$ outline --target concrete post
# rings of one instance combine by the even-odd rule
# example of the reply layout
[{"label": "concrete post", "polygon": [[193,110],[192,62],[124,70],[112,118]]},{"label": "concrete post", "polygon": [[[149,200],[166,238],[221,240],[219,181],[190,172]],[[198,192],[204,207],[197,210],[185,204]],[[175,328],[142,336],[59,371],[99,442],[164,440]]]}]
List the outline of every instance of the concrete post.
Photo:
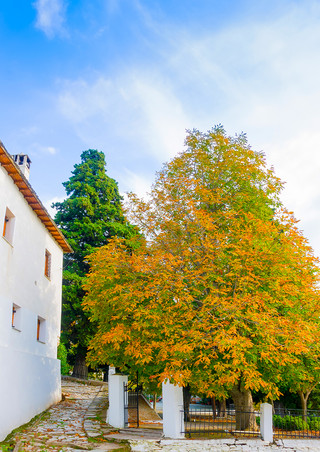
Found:
[{"label": "concrete post", "polygon": [[107,423],[116,428],[125,428],[125,421],[124,398],[124,387],[128,382],[128,375],[111,374],[109,377],[109,382],[108,386],[109,392],[109,407],[107,417]]},{"label": "concrete post", "polygon": [[261,412],[260,421],[260,429],[261,435],[263,440],[272,443],[273,441],[273,426],[272,409],[272,405],[267,403],[262,403],[260,409],[260,414]]},{"label": "concrete post", "polygon": [[[110,376],[116,374],[116,370],[115,367],[113,367],[109,366],[108,373],[108,388],[109,388],[108,393],[109,407],[110,405]],[[108,423],[108,418],[107,421]]]},{"label": "concrete post", "polygon": [[164,436],[169,438],[176,439],[184,438],[184,427],[183,404],[183,388],[172,384],[167,381],[162,383],[163,412],[163,430]]}]

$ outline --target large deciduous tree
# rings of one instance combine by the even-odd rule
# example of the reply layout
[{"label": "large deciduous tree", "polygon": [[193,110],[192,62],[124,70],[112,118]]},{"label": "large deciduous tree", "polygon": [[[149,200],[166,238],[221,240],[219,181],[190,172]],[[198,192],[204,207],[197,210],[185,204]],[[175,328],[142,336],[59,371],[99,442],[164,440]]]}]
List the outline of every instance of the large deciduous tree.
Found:
[{"label": "large deciduous tree", "polygon": [[[206,133],[195,130],[188,133],[185,149],[159,172],[148,199],[144,201],[132,195],[128,209],[129,218],[143,231],[146,241],[138,237],[134,253],[129,252],[122,240],[115,239],[89,257],[91,268],[85,287],[88,293],[85,299],[85,308],[98,325],[96,333],[90,343],[89,361],[95,364],[104,360],[120,368],[126,365],[159,382],[167,378],[180,385],[190,385],[193,391],[221,398],[232,395],[238,411],[252,409],[251,390],[261,390],[269,397],[276,398],[285,367],[299,362],[312,346],[318,333],[318,266],[312,250],[298,228],[292,213],[286,211],[279,199],[282,183],[267,166],[262,152],[252,151],[244,135],[229,138],[220,126]],[[255,420],[250,414],[236,420],[242,428],[254,428]]]},{"label": "large deciduous tree", "polygon": [[98,247],[107,244],[111,237],[116,236],[128,238],[132,232],[132,228],[125,219],[122,211],[121,202],[117,184],[115,180],[107,176],[105,157],[103,153],[96,150],[89,149],[81,154],[81,163],[74,166],[74,170],[69,180],[63,184],[68,197],[62,202],[58,202],[53,205],[57,211],[55,220],[62,230],[73,249],[74,253],[66,255],[64,264],[63,285],[62,340],[75,355],[73,375],[87,378],[87,367],[85,361],[88,342],[93,333],[93,326],[88,319],[88,314],[84,312],[81,304],[84,294],[82,286],[84,279],[89,267],[85,257]]}]

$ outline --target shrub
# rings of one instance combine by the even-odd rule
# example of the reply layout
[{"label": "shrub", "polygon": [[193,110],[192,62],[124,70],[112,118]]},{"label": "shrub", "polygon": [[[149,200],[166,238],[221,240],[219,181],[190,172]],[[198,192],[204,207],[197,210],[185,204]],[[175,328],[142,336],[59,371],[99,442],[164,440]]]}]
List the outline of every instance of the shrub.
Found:
[{"label": "shrub", "polygon": [[278,428],[282,428],[283,424],[282,420],[283,418],[279,415],[274,415],[273,418],[273,426]]},{"label": "shrub", "polygon": [[320,430],[320,417],[310,417],[312,418],[308,418],[308,425],[310,430]]},{"label": "shrub", "polygon": [[301,416],[291,416],[287,415],[282,417],[278,415],[274,415],[273,419],[273,423],[274,427],[285,430],[304,430],[308,429],[308,425],[303,419]]},{"label": "shrub", "polygon": [[70,370],[70,366],[67,362],[67,350],[64,344],[62,343],[58,344],[57,357],[61,362],[61,374],[64,375],[68,375]]},{"label": "shrub", "polygon": [[288,425],[287,429],[290,430],[304,430],[308,429],[308,426],[306,420],[305,422],[301,416],[297,416],[293,417],[292,416],[288,416],[289,418],[287,425]]}]

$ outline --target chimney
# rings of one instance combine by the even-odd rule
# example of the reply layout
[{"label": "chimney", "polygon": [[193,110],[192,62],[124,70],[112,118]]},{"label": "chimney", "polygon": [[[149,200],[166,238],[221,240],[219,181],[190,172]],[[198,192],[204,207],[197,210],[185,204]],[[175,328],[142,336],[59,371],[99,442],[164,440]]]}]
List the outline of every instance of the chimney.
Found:
[{"label": "chimney", "polygon": [[27,154],[17,154],[16,155],[12,155],[12,157],[17,166],[18,166],[20,170],[27,180],[29,180],[30,168],[31,161]]}]

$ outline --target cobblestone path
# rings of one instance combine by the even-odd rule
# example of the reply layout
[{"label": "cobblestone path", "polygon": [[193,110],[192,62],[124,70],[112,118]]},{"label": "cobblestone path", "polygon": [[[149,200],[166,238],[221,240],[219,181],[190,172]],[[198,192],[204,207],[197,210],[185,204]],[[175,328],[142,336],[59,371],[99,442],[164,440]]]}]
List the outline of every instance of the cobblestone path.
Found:
[{"label": "cobblestone path", "polygon": [[106,432],[106,426],[105,422],[101,423],[100,419],[105,421],[105,409],[107,402],[107,385],[90,385],[68,380],[62,380],[62,391],[64,400],[43,413],[33,422],[27,425],[25,429],[21,429],[15,434],[10,442],[13,448],[7,449],[16,452],[67,452],[115,450],[125,450],[120,444],[107,442],[103,437]]}]

